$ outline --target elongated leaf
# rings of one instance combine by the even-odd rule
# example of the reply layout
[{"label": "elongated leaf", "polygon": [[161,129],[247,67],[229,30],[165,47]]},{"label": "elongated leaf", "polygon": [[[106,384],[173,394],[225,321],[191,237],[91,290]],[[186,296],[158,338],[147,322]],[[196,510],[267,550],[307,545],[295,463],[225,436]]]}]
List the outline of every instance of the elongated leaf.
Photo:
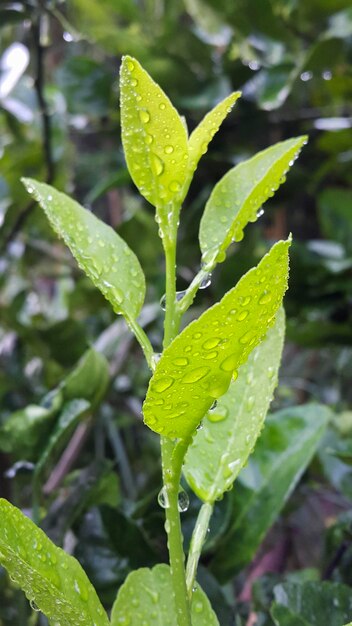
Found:
[{"label": "elongated leaf", "polygon": [[307,138],[303,136],[278,143],[257,154],[252,158],[234,167],[215,186],[206,205],[200,226],[199,238],[203,262],[212,266],[216,260],[223,260],[225,252],[232,241],[240,241],[243,237],[243,230],[248,223],[256,221],[258,210],[267,199],[272,196],[279,186],[285,179],[285,175],[290,166],[298,155]]},{"label": "elongated leaf", "polygon": [[351,587],[340,583],[324,582],[306,582],[302,583],[285,583],[274,588],[274,603],[271,609],[271,613],[277,626],[293,626],[303,624],[307,626],[341,626],[344,622],[352,617],[352,602]]},{"label": "elongated leaf", "polygon": [[137,258],[125,242],[115,233],[113,229],[102,222],[72,199],[48,185],[24,177],[22,180],[28,192],[34,196],[44,210],[52,226],[59,236],[63,238],[81,268],[111,304],[115,312],[133,318],[137,317],[143,304],[145,295],[145,278]]},{"label": "elongated leaf", "polygon": [[[178,113],[162,90],[134,58],[127,56],[122,61],[120,76],[121,110],[122,139],[127,165],[133,179],[141,194],[159,210],[179,196],[185,181],[188,162],[187,131]],[[167,209],[165,215],[161,212],[161,217],[167,217]]]},{"label": "elongated leaf", "polygon": [[203,422],[203,427],[196,435],[187,453],[183,470],[188,484],[201,500],[212,503],[230,488],[252,452],[263,425],[277,382],[277,377],[283,345],[285,324],[283,309],[280,309],[275,325],[268,332],[267,336],[253,351],[244,365],[240,368],[238,379],[232,382],[227,392],[219,401],[214,410],[208,412]]},{"label": "elongated leaf", "polygon": [[84,398],[93,404],[93,406],[99,403],[106,391],[109,381],[109,374],[108,363],[105,356],[91,348],[83,354],[75,368],[60,385],[63,395],[66,400],[71,400],[75,398]]},{"label": "elongated leaf", "polygon": [[265,427],[247,466],[240,474],[236,489],[231,496],[234,500],[233,517],[233,524],[222,545],[218,547],[216,556],[212,566],[218,577],[224,581],[240,570],[251,561],[261,542],[297,483],[311,459],[325,430],[332,413],[325,406],[312,404],[282,410],[267,418]]},{"label": "elongated leaf", "polygon": [[0,428],[0,449],[4,451],[15,455],[15,457],[30,460],[34,459],[50,432],[56,418],[56,414],[60,404],[60,396],[56,396],[53,403],[48,408],[36,405],[30,405],[10,415],[7,420]]},{"label": "elongated leaf", "polygon": [[252,269],[242,277],[238,284],[224,296],[222,300],[209,309],[197,320],[191,323],[171,344],[163,353],[150,382],[144,406],[144,418],[147,425],[153,430],[170,437],[188,437],[194,430],[215,400],[226,393],[235,370],[248,358],[249,354],[261,340],[268,329],[273,323],[287,286],[289,240],[278,242],[262,260],[257,267]]},{"label": "elongated leaf", "polygon": [[63,626],[108,626],[109,621],[93,587],[77,560],[53,544],[42,531],[18,509],[5,500],[0,499],[0,562],[8,571],[12,579],[23,589],[30,601],[34,603],[51,621],[59,623]]},{"label": "elongated leaf", "polygon": [[235,92],[231,94],[217,105],[208,113],[194,130],[191,135],[188,142],[189,154],[189,174],[192,175],[196,169],[201,156],[207,151],[209,144],[215,134],[219,129],[226,116],[231,112],[232,108],[237,100],[241,96],[241,92]]},{"label": "elongated leaf", "polygon": [[[130,574],[120,589],[112,610],[111,621],[111,626],[137,626],[153,624],[163,626],[178,626],[176,609],[173,598],[172,582],[169,567],[163,563],[151,569],[145,568],[138,569]],[[217,618],[204,592],[198,586],[193,595],[192,608],[192,626],[219,626]]]},{"label": "elongated leaf", "polygon": [[41,455],[35,471],[37,477],[42,472],[48,462],[50,461],[57,451],[61,449],[80,420],[87,415],[91,406],[87,400],[83,399],[75,399],[68,402],[64,406],[61,414],[53,431],[50,436],[49,440]]}]

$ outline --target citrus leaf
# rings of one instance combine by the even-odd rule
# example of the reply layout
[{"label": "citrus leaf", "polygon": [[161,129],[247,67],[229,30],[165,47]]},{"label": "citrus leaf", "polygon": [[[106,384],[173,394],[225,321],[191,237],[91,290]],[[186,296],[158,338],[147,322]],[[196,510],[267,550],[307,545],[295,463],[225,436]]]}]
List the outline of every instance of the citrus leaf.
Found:
[{"label": "citrus leaf", "polygon": [[253,453],[249,459],[248,466],[243,469],[236,484],[236,489],[231,493],[233,518],[230,528],[223,540],[217,547],[217,551],[211,567],[222,583],[243,569],[252,560],[267,532],[276,519],[284,505],[315,453],[332,415],[331,411],[326,406],[315,404],[308,405],[287,408],[267,417],[264,428]]},{"label": "citrus leaf", "polygon": [[127,165],[133,180],[141,193],[147,200],[157,208],[161,218],[167,218],[168,208],[163,213],[163,208],[180,196],[186,177],[188,161],[187,132],[183,123],[178,113],[162,90],[134,58],[126,56],[122,60],[120,76],[121,112],[122,140]]},{"label": "citrus leaf", "polygon": [[240,368],[237,380],[232,382],[227,392],[219,401],[216,407],[208,413],[203,422],[203,427],[196,435],[187,453],[183,469],[186,480],[196,495],[203,501],[212,503],[230,489],[253,449],[260,433],[276,386],[284,339],[285,322],[283,309],[280,309],[274,326],[269,330],[265,339],[253,350],[245,364]]},{"label": "citrus leaf", "polygon": [[71,198],[48,185],[24,177],[22,180],[28,192],[34,196],[43,209],[56,233],[63,239],[82,269],[111,304],[115,312],[133,318],[137,317],[143,304],[145,295],[145,278],[137,258],[128,246],[113,229],[101,221]]},{"label": "citrus leaf", "polygon": [[256,221],[258,214],[258,210],[267,199],[271,197],[285,179],[285,174],[299,153],[307,138],[303,136],[278,143],[257,154],[252,158],[232,168],[215,186],[206,205],[200,224],[199,238],[203,263],[211,266],[224,259],[225,252],[232,241],[240,241],[243,237],[243,230],[248,223]]},{"label": "citrus leaf", "polygon": [[192,176],[197,167],[199,161],[201,157],[207,150],[210,142],[215,134],[219,129],[226,116],[231,112],[232,108],[237,100],[241,96],[241,92],[234,92],[227,97],[217,105],[208,113],[194,130],[191,135],[188,142],[189,156],[189,165],[188,167],[190,176]]},{"label": "citrus leaf", "polygon": [[[117,598],[112,608],[111,621],[111,626],[140,626],[144,624],[159,624],[163,626],[178,626],[177,614],[173,599],[173,591],[170,570],[166,564],[158,564],[152,569],[142,568],[130,573],[125,582],[119,590]],[[191,611],[192,615],[192,626],[219,626],[219,623],[206,595],[198,585],[193,594]]]},{"label": "citrus leaf", "polygon": [[227,391],[235,370],[248,358],[249,354],[261,340],[270,326],[274,323],[276,314],[287,287],[289,240],[277,242],[257,266],[244,275],[236,286],[225,295],[221,301],[209,309],[183,330],[163,353],[151,379],[143,409],[145,423],[154,431],[170,437],[188,437],[195,429],[214,401]]},{"label": "citrus leaf", "polygon": [[104,355],[90,347],[82,356],[74,370],[63,380],[60,386],[65,400],[71,400],[77,398],[83,398],[89,401],[93,407],[99,403],[106,392],[109,381],[109,368],[108,363]]},{"label": "citrus leaf", "polygon": [[40,529],[18,509],[5,500],[0,499],[0,563],[7,569],[12,580],[22,588],[29,600],[33,603],[51,620],[59,623],[63,626],[109,626],[109,621],[93,587],[77,560],[53,544],[41,529]]}]

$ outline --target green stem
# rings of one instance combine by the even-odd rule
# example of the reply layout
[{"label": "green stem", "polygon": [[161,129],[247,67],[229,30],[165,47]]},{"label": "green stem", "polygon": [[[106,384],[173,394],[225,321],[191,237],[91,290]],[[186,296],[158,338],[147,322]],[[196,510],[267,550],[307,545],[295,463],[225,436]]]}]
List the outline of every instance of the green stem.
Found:
[{"label": "green stem", "polygon": [[186,312],[191,305],[202,281],[207,278],[212,268],[201,268],[192,281],[186,291],[182,299],[177,304],[178,313],[180,317]]},{"label": "green stem", "polygon": [[166,348],[177,334],[179,327],[179,323],[180,317],[177,311],[176,306],[176,247],[174,238],[165,237],[163,241],[165,254],[166,268],[166,305],[164,325],[164,336],[163,347]]},{"label": "green stem", "polygon": [[208,531],[209,523],[213,510],[213,504],[205,502],[202,506],[199,512],[195,527],[192,536],[188,558],[187,562],[186,577],[186,584],[189,597],[191,600],[194,585],[196,578],[196,574],[202,548]]},{"label": "green stem", "polygon": [[128,325],[134,334],[142,349],[149,367],[153,371],[155,368],[155,364],[153,360],[154,351],[148,337],[142,328],[134,318],[125,317]]},{"label": "green stem", "polygon": [[178,509],[178,494],[180,477],[182,462],[175,472],[172,460],[175,447],[173,441],[166,437],[161,437],[162,465],[164,490],[166,491],[165,504],[166,522],[165,527],[168,537],[168,547],[169,553],[171,574],[176,607],[176,615],[178,626],[191,626],[191,617],[186,585],[183,544],[180,516]]}]

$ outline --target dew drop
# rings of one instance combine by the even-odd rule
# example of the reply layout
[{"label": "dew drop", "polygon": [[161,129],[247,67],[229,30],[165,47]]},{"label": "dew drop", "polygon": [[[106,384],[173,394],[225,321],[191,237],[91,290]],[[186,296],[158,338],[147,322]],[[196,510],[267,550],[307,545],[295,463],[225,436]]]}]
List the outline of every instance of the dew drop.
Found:
[{"label": "dew drop", "polygon": [[174,379],[170,376],[166,376],[156,380],[153,385],[153,390],[159,393],[161,393],[169,388],[173,385],[174,381]]},{"label": "dew drop", "polygon": [[152,143],[154,139],[152,135],[148,133],[146,133],[145,136],[145,141],[148,145],[152,144]]},{"label": "dew drop", "polygon": [[130,60],[128,60],[127,63],[127,67],[130,72],[132,72],[135,68],[135,64]]},{"label": "dew drop", "polygon": [[251,411],[252,410],[254,406],[255,400],[254,396],[251,396],[247,399],[246,404],[246,409],[247,411]]},{"label": "dew drop", "polygon": [[194,608],[196,613],[200,614],[203,610],[203,604],[199,601],[195,603],[195,607]]},{"label": "dew drop", "polygon": [[214,338],[210,338],[205,341],[202,346],[205,350],[211,350],[219,345],[221,339],[216,337],[212,337]]},{"label": "dew drop", "polygon": [[130,84],[132,87],[136,87],[138,84],[138,80],[133,78],[130,80]]},{"label": "dew drop", "polygon": [[218,403],[217,400],[214,400],[214,401],[211,406],[209,410],[210,411],[214,411],[216,408]]},{"label": "dew drop", "polygon": [[163,311],[164,310],[165,312],[166,308],[166,296],[165,294],[161,297],[160,301],[160,305]]},{"label": "dew drop", "polygon": [[263,305],[270,303],[272,299],[271,293],[267,291],[265,291],[261,296],[258,301],[258,304]]},{"label": "dew drop", "polygon": [[174,147],[172,145],[168,145],[164,147],[164,150],[165,154],[172,154],[174,151]]},{"label": "dew drop", "polygon": [[181,512],[185,512],[188,510],[189,504],[189,497],[186,491],[181,487],[178,494],[178,511]]},{"label": "dew drop", "polygon": [[180,366],[181,367],[186,366],[189,362],[188,358],[184,357],[178,357],[173,360],[173,364],[176,366]]},{"label": "dew drop", "polygon": [[241,321],[245,320],[248,316],[249,312],[248,310],[244,310],[239,313],[236,319],[239,321]]},{"label": "dew drop", "polygon": [[159,109],[161,110],[165,110],[166,106],[164,103],[160,103],[162,104],[159,104]]},{"label": "dew drop", "polygon": [[196,368],[186,373],[182,380],[182,382],[189,384],[197,382],[202,379],[208,374],[210,370],[209,367],[203,366]]},{"label": "dew drop", "polygon": [[41,611],[40,610],[39,608],[34,601],[35,600],[30,600],[30,605],[31,609],[37,612]]},{"label": "dew drop", "polygon": [[211,278],[212,274],[210,273],[208,273],[202,280],[200,283],[199,288],[200,289],[205,289],[210,286],[211,282]]},{"label": "dew drop", "polygon": [[225,359],[221,364],[220,367],[223,371],[228,372],[233,372],[236,366],[238,361],[236,357],[236,355],[231,355]]},{"label": "dew drop", "polygon": [[218,354],[218,351],[214,351],[210,352],[206,352],[204,355],[203,353],[203,359],[208,360],[212,360],[216,358]]},{"label": "dew drop", "polygon": [[208,412],[207,417],[208,420],[213,423],[217,423],[225,420],[228,416],[228,409],[224,406],[220,406],[216,408],[216,410]]},{"label": "dew drop", "polygon": [[241,344],[246,344],[250,343],[250,341],[254,338],[253,336],[253,332],[251,331],[249,331],[245,333],[239,340]]},{"label": "dew drop", "polygon": [[166,509],[170,507],[169,499],[167,491],[165,485],[160,491],[158,495],[158,503],[162,508]]},{"label": "dew drop", "polygon": [[256,214],[256,217],[259,218],[264,214],[264,209],[262,208],[258,210]]},{"label": "dew drop", "polygon": [[144,110],[140,110],[139,112],[139,116],[142,123],[144,124],[149,123],[150,119],[150,115],[148,111]]},{"label": "dew drop", "polygon": [[176,301],[178,302],[185,296],[186,292],[185,290],[181,291],[176,292]]},{"label": "dew drop", "polygon": [[163,162],[158,155],[157,155],[153,153],[151,155],[151,161],[152,167],[156,175],[159,176],[163,173],[164,169],[164,164]]},{"label": "dew drop", "polygon": [[229,385],[229,382],[227,378],[226,379],[222,378],[220,379],[219,377],[219,379],[211,381],[211,383],[209,387],[208,392],[210,396],[216,399],[223,395],[227,390]]}]

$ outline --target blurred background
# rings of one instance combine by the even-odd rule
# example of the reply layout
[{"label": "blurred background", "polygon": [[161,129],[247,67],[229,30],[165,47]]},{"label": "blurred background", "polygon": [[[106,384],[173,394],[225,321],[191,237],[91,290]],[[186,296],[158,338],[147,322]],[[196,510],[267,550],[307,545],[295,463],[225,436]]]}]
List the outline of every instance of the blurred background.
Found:
[{"label": "blurred background", "polygon": [[[149,376],[138,347],[100,294],[78,269],[68,250],[57,240],[41,210],[32,202],[19,180],[23,175],[45,181],[70,194],[117,230],[138,255],[148,281],[147,302],[140,319],[159,353],[162,333],[163,258],[152,207],[137,193],[125,166],[120,136],[118,73],[122,54],[134,55],[167,93],[192,130],[208,110],[235,89],[243,94],[203,157],[183,209],[179,236],[178,289],[185,289],[199,268],[198,226],[203,209],[212,187],[229,168],[273,143],[306,133],[310,139],[279,192],[266,203],[263,217],[247,227],[244,241],[231,247],[225,262],[218,266],[210,286],[197,297],[192,317],[220,298],[267,250],[273,242],[293,232],[290,287],[285,300],[288,338],[273,410],[284,410],[313,401],[331,412],[330,427],[303,475],[299,471],[277,510],[276,524],[250,569],[234,561],[224,575],[211,561],[224,538],[236,503],[227,495],[219,505],[204,561],[203,581],[224,626],[235,624],[282,625],[270,613],[274,585],[290,576],[315,581],[322,578],[351,585],[352,487],[352,185],[352,1],[348,0],[58,0],[0,1],[0,401],[0,493],[25,510],[37,499],[48,534],[79,557],[107,607],[111,606],[116,590],[131,569],[166,559],[162,512],[155,501],[160,485],[158,439],[141,426],[141,407]],[[0,625],[44,623],[0,571]],[[59,413],[69,403],[71,419],[43,460],[43,452]],[[186,543],[200,504],[193,499],[184,520]],[[298,485],[288,504],[284,505],[293,483]],[[252,560],[261,543],[253,540]],[[87,404],[71,407],[78,398]]]}]

